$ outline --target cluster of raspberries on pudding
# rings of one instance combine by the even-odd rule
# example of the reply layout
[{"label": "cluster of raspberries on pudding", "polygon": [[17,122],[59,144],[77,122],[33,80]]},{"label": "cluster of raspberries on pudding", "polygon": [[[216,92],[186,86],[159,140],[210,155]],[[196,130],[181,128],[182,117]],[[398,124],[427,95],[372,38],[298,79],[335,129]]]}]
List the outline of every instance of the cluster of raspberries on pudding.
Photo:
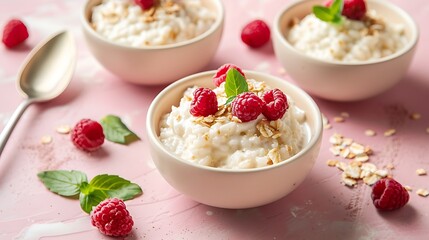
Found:
[{"label": "cluster of raspberries on pudding", "polygon": [[[274,121],[283,117],[289,106],[286,95],[280,89],[273,89],[265,92],[261,98],[253,92],[244,92],[237,95],[231,103],[231,111],[232,115],[238,118],[242,122],[248,122],[256,119],[262,113],[269,121]],[[212,89],[199,87],[193,92],[193,98],[191,102],[190,111],[191,115],[196,117],[214,115],[218,110],[218,105],[217,96]],[[222,83],[226,81],[226,77],[227,73],[231,68],[235,69],[244,77],[246,76],[240,68],[232,64],[225,64],[218,69],[212,80],[215,86],[219,87]]]}]

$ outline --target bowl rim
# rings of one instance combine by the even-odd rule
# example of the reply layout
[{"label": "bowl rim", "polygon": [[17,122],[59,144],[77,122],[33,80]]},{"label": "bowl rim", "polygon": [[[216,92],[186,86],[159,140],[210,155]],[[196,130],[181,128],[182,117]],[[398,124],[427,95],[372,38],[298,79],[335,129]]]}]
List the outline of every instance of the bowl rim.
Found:
[{"label": "bowl rim", "polygon": [[389,8],[393,11],[399,14],[400,17],[405,20],[407,28],[411,29],[412,38],[403,48],[396,52],[392,54],[382,58],[376,59],[360,62],[347,62],[332,60],[326,60],[314,57],[304,53],[298,50],[293,46],[291,45],[282,32],[281,25],[281,21],[285,13],[290,9],[296,6],[300,5],[304,3],[313,0],[294,0],[288,4],[282,9],[279,12],[275,17],[274,22],[274,35],[279,41],[283,45],[291,51],[300,56],[322,64],[327,64],[347,66],[361,66],[377,64],[390,61],[408,53],[412,51],[417,44],[420,35],[418,26],[414,19],[404,10],[396,5],[388,1],[384,0],[365,0],[371,2],[376,2],[381,4]]},{"label": "bowl rim", "polygon": [[166,97],[169,92],[178,87],[194,79],[209,76],[213,76],[216,72],[216,70],[211,70],[190,75],[179,80],[171,84],[162,90],[154,99],[149,106],[146,119],[146,128],[149,141],[158,149],[170,157],[190,167],[211,172],[219,172],[228,174],[245,173],[251,173],[265,171],[269,171],[291,163],[301,158],[301,156],[311,151],[317,144],[317,143],[321,138],[323,133],[322,120],[322,115],[318,106],[312,97],[299,87],[279,77],[269,74],[261,72],[248,70],[243,70],[245,74],[248,74],[263,78],[268,77],[280,81],[293,91],[298,93],[304,97],[306,104],[310,105],[311,109],[320,115],[315,117],[315,133],[310,136],[309,140],[301,150],[291,157],[277,164],[262,167],[247,169],[230,169],[218,168],[197,164],[180,158],[166,149],[160,140],[153,125],[155,125],[153,116],[155,112],[156,107],[162,98]]},{"label": "bowl rim", "polygon": [[114,46],[131,50],[160,50],[178,48],[193,44],[193,43],[201,41],[209,36],[213,35],[218,29],[222,28],[225,16],[225,11],[223,3],[221,0],[211,0],[217,7],[219,11],[219,15],[217,15],[215,21],[209,29],[203,33],[193,38],[183,41],[175,43],[163,45],[155,46],[143,46],[137,47],[119,43],[109,40],[102,36],[93,29],[90,25],[90,21],[86,17],[86,12],[90,11],[92,15],[92,10],[88,10],[89,4],[93,2],[101,1],[103,0],[86,0],[84,5],[81,10],[80,15],[80,19],[82,23],[84,30],[90,34],[90,35],[98,40],[108,44],[114,45]]}]

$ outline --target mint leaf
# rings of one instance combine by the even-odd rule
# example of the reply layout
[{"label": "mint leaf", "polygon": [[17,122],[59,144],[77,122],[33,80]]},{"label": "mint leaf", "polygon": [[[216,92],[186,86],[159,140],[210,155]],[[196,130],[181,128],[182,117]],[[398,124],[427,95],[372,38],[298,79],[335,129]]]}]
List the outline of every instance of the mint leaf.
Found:
[{"label": "mint leaf", "polygon": [[94,205],[95,206],[96,206],[101,202],[109,197],[107,193],[103,191],[94,189],[93,190],[92,186],[87,183],[84,183],[81,188],[81,192],[79,197],[80,203],[82,210],[86,212],[86,213],[90,213]]},{"label": "mint leaf", "polygon": [[316,17],[323,21],[327,22],[331,22],[334,17],[331,12],[329,8],[321,6],[313,6],[313,12]]},{"label": "mint leaf", "polygon": [[225,103],[225,105],[227,105],[231,103],[236,97],[237,96],[233,96],[229,97]]},{"label": "mint leaf", "polygon": [[244,76],[242,76],[240,72],[234,68],[230,68],[227,72],[227,74],[225,82],[225,92],[228,98],[237,96],[241,93],[249,91],[248,90],[248,85]]},{"label": "mint leaf", "polygon": [[334,15],[341,15],[342,9],[343,11],[343,0],[334,0],[329,9],[330,9],[331,13]]},{"label": "mint leaf", "polygon": [[49,190],[62,196],[71,197],[75,197],[79,196],[81,208],[89,214],[92,208],[107,198],[113,198],[115,197],[124,200],[128,200],[142,194],[142,190],[138,185],[116,175],[101,174],[95,177],[88,183],[86,174],[82,172],[73,170],[69,171],[63,170],[57,170],[53,171],[44,171],[37,174],[39,178]]},{"label": "mint leaf", "polygon": [[93,189],[105,191],[111,198],[116,197],[124,200],[128,200],[134,198],[134,197],[142,194],[142,189],[138,185],[120,177],[116,175],[112,175],[102,174],[104,175],[99,175],[93,178],[89,184],[90,184]]},{"label": "mint leaf", "polygon": [[80,188],[82,184],[87,182],[87,177],[85,173],[78,171],[73,170],[69,171],[63,170],[56,170],[52,171],[44,171],[37,174],[39,178],[50,191],[63,196],[70,197],[77,196],[80,192]]},{"label": "mint leaf", "polygon": [[323,21],[330,23],[338,24],[342,22],[342,15],[341,15],[343,7],[343,0],[334,0],[330,6],[328,7],[316,5],[317,6],[313,6],[313,14],[318,18]]},{"label": "mint leaf", "polygon": [[140,139],[137,135],[127,128],[127,127],[121,120],[118,116],[112,115],[107,115],[101,120],[101,124],[103,128],[104,133],[107,140],[117,143],[126,145],[135,141],[140,140]]},{"label": "mint leaf", "polygon": [[116,175],[111,175],[103,174],[95,177],[91,180],[89,184],[83,184],[81,188],[80,201],[81,208],[88,213],[92,210],[92,207],[98,205],[102,201],[107,198],[112,198],[116,197],[125,201],[133,198],[143,193],[141,188],[136,184],[131,182]]},{"label": "mint leaf", "polygon": [[339,16],[341,15],[337,15],[333,18],[335,19],[332,19],[331,23],[336,24],[341,24],[343,20],[343,17]]}]

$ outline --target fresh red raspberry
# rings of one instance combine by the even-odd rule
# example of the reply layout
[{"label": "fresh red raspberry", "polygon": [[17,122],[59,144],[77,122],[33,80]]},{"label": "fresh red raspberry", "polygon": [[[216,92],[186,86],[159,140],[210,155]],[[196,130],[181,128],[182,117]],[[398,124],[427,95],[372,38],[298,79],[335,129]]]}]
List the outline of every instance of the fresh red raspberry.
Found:
[{"label": "fresh red raspberry", "polygon": [[244,78],[245,76],[245,75],[241,69],[237,66],[233,64],[225,64],[220,67],[219,67],[212,80],[215,86],[219,87],[221,83],[225,82],[227,74],[227,71],[231,68],[233,68],[240,72],[240,73]]},{"label": "fresh red raspberry", "polygon": [[253,48],[257,48],[262,46],[267,43],[270,39],[270,30],[268,26],[264,21],[260,20],[255,20],[245,25],[245,26],[242,30],[241,34],[241,38],[244,43]]},{"label": "fresh red raspberry", "polygon": [[125,236],[131,232],[134,223],[132,218],[127,209],[125,204],[122,200],[115,198],[110,198],[112,199],[107,199],[98,204],[90,213],[91,221],[92,225],[98,228],[100,232],[108,236]]},{"label": "fresh red raspberry", "polygon": [[282,118],[286,111],[289,107],[286,96],[281,90],[277,89],[273,89],[268,91],[264,93],[263,98],[264,103],[262,112],[263,114],[267,119],[271,121],[276,120]]},{"label": "fresh red raspberry", "polygon": [[147,10],[154,6],[154,0],[134,0],[135,4],[141,7],[142,9],[143,10]]},{"label": "fresh red raspberry", "polygon": [[18,45],[27,39],[29,35],[28,32],[27,28],[24,24],[23,22],[18,19],[11,19],[5,26],[3,30],[3,34],[2,41],[7,48],[12,48]]},{"label": "fresh red raspberry", "polygon": [[101,147],[104,142],[104,135],[102,126],[97,122],[90,119],[81,119],[75,126],[72,131],[71,136],[72,141],[76,147],[82,150],[87,151],[94,151]]},{"label": "fresh red raspberry", "polygon": [[[344,0],[343,10],[342,11],[342,15],[350,19],[355,20],[362,20],[366,13],[366,5],[365,0]],[[325,6],[329,6],[328,7],[332,4],[333,0],[329,0],[325,2]]]},{"label": "fresh red raspberry", "polygon": [[191,115],[196,116],[194,117],[202,116],[206,117],[207,116],[215,114],[217,112],[218,108],[217,96],[216,95],[211,89],[207,88],[199,88],[194,91],[193,96],[190,107],[190,111]]},{"label": "fresh red raspberry", "polygon": [[374,184],[372,188],[372,193],[371,197],[376,208],[380,210],[384,210],[388,211],[398,209],[402,207],[407,203],[409,199],[409,195],[407,190],[399,183],[393,179],[385,178],[381,179]]},{"label": "fresh red raspberry", "polygon": [[242,122],[246,122],[251,121],[255,119],[261,114],[264,102],[254,93],[250,92],[245,92],[240,94],[232,101],[231,106],[232,115],[235,116],[241,120]]}]

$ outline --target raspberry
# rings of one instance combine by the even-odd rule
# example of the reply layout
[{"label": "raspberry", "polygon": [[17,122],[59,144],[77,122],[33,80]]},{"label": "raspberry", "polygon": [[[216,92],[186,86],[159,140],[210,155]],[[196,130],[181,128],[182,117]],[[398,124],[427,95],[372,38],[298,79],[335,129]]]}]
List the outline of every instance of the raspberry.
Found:
[{"label": "raspberry", "polygon": [[221,83],[225,82],[226,78],[227,72],[230,68],[233,68],[240,72],[240,73],[244,78],[245,76],[242,70],[237,66],[233,64],[225,64],[218,68],[218,69],[212,80],[215,86],[219,87]]},{"label": "raspberry", "polygon": [[262,112],[265,117],[269,120],[271,121],[276,120],[282,118],[289,106],[288,104],[286,95],[280,90],[278,89],[274,89],[268,91],[264,93],[263,97],[263,101],[266,103],[263,106]]},{"label": "raspberry", "polygon": [[27,39],[29,35],[27,29],[23,22],[18,19],[11,19],[5,26],[3,30],[3,35],[2,40],[6,47],[8,48],[12,48],[18,45]]},{"label": "raspberry", "polygon": [[108,236],[126,236],[132,229],[134,223],[131,216],[126,208],[126,206],[122,200],[115,198],[110,198],[112,199],[107,199],[98,204],[92,211],[90,215],[92,225],[98,228],[100,232]]},{"label": "raspberry", "polygon": [[154,0],[134,0],[135,4],[141,7],[142,9],[143,10],[147,10],[154,6]]},{"label": "raspberry", "polygon": [[380,210],[384,210],[388,211],[398,209],[402,207],[407,203],[409,199],[409,195],[406,189],[399,183],[393,179],[385,178],[386,179],[381,179],[377,182],[376,182],[372,188],[372,193],[371,197],[376,208]]},{"label": "raspberry", "polygon": [[192,115],[196,117],[201,116],[207,116],[215,114],[217,112],[218,108],[217,96],[216,95],[211,89],[207,88],[199,88],[194,91],[193,96],[194,96],[191,102],[190,109],[191,116]]},{"label": "raspberry", "polygon": [[[342,15],[350,19],[355,20],[362,20],[366,13],[366,5],[364,0],[344,0],[343,10],[342,11]],[[332,4],[333,0],[327,0],[329,1],[325,2],[325,6],[329,6]]]},{"label": "raspberry", "polygon": [[71,136],[72,141],[76,147],[82,150],[87,151],[94,151],[98,149],[104,142],[104,135],[102,126],[97,122],[90,119],[81,119],[75,126],[72,131]]},{"label": "raspberry", "polygon": [[246,25],[242,30],[241,34],[241,38],[244,43],[253,48],[257,48],[262,46],[267,43],[270,39],[270,30],[268,26],[264,21],[260,20],[254,20]]},{"label": "raspberry", "polygon": [[243,122],[247,122],[255,119],[261,114],[264,102],[254,93],[250,92],[245,92],[240,94],[232,101],[231,105],[232,115],[236,116],[238,118]]}]

